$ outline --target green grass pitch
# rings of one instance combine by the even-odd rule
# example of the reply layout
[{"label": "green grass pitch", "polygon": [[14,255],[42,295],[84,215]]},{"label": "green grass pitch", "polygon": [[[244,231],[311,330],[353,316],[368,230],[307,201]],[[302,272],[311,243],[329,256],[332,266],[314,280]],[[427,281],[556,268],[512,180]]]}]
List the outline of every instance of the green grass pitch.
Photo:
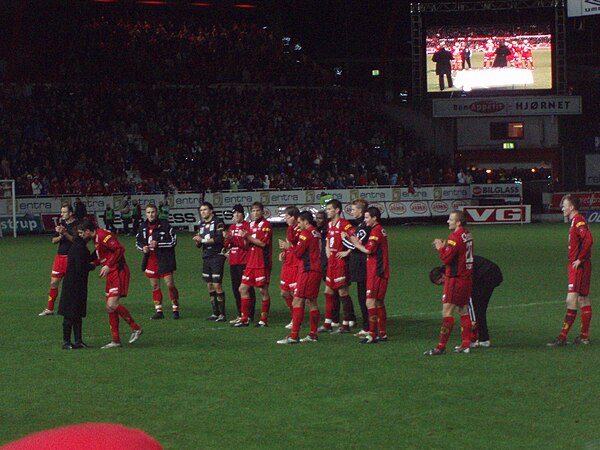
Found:
[{"label": "green grass pitch", "polygon": [[[439,263],[430,241],[450,234],[445,226],[390,226],[392,278],[387,298],[390,342],[362,347],[352,335],[326,335],[316,344],[280,346],[274,342],[285,336],[289,316],[277,290],[279,265],[274,271],[271,326],[266,329],[236,329],[204,320],[210,309],[200,271],[200,252],[193,247],[190,233],[179,233],[177,283],[181,293],[182,321],[149,321],[152,309],[148,282],[139,270],[140,255],[134,249],[133,238],[123,238],[132,272],[131,296],[123,301],[146,331],[138,343],[105,352],[98,349],[110,339],[107,317],[103,310],[103,282],[92,272],[87,317],[84,322],[84,337],[94,348],[78,351],[61,351],[61,317],[37,317],[45,305],[49,273],[55,250],[47,236],[0,239],[2,302],[0,428],[0,445],[35,431],[85,421],[115,422],[147,431],[168,449],[235,448],[600,448],[598,393],[600,382],[600,347],[597,343],[597,320],[592,321],[592,345],[548,349],[544,344],[558,334],[565,311],[567,224],[537,225],[472,227],[476,253],[496,261],[504,271],[505,281],[495,292],[488,311],[492,347],[466,355],[450,353],[442,357],[426,358],[421,353],[436,344],[440,325],[441,288],[428,283],[428,269]],[[233,316],[233,302],[228,281],[226,285],[229,315]],[[592,288],[592,303],[597,306],[598,280],[595,276]],[[455,327],[449,346],[459,343],[460,326]],[[592,225],[592,231],[600,240],[600,226]],[[122,337],[128,336],[129,328],[122,323]],[[579,316],[570,337],[579,332]],[[277,228],[275,237],[283,237],[283,229]]]},{"label": "green grass pitch", "polygon": [[[533,50],[533,59],[535,66],[535,70],[533,71],[534,85],[525,87],[524,89],[552,89],[552,72],[551,49]],[[440,92],[438,77],[435,71],[436,65],[431,59],[433,55],[427,55],[426,62],[426,76],[427,92],[431,93]],[[472,69],[481,69],[483,66],[483,53],[477,52],[471,56]],[[461,89],[447,87],[447,80],[445,80],[446,86],[446,91],[457,91]],[[495,87],[488,90],[512,90],[512,88],[501,88]],[[453,72],[453,80],[457,75]]]}]

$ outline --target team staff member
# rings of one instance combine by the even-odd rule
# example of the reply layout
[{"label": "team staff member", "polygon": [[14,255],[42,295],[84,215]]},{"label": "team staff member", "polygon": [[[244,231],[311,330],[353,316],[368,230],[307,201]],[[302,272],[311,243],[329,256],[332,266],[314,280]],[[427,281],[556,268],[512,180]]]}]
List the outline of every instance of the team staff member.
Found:
[{"label": "team staff member", "polygon": [[[294,246],[298,243],[299,235],[301,230],[298,224],[298,219],[300,212],[296,206],[290,206],[285,209],[284,218],[288,225],[286,237],[286,241],[279,239],[279,246],[282,251],[279,253],[279,261],[283,261],[281,272],[281,278],[280,282],[281,294],[292,315],[293,309],[292,304],[295,290],[297,285],[298,269],[299,262],[294,251]],[[291,329],[292,321],[285,327]]]},{"label": "team staff member", "polygon": [[[355,335],[358,337],[366,337],[369,333],[369,317],[366,303],[367,255],[358,249],[350,242],[349,246],[352,250],[350,254],[350,259],[349,264],[351,281],[356,282],[357,288],[357,296],[362,315],[362,329]],[[363,246],[367,244],[370,232],[370,228],[365,221],[365,213],[369,207],[368,202],[363,199],[355,199],[351,205],[351,214],[355,220],[355,228],[352,233],[358,237]]]},{"label": "team staff member", "polygon": [[[320,247],[320,234],[311,213],[304,210],[298,217],[298,225],[301,231],[296,246],[288,242],[283,243],[282,247],[293,251],[298,260],[298,269],[297,284],[294,295],[293,304],[291,335],[276,342],[280,344],[292,344],[300,342],[316,342],[318,338],[317,333],[320,313],[317,303],[320,287],[321,278]],[[310,332],[304,339],[299,339],[299,334],[304,315],[306,303],[310,311]]]},{"label": "team staff member", "polygon": [[360,343],[369,344],[387,340],[387,317],[384,302],[389,279],[389,259],[387,234],[381,224],[381,211],[376,207],[369,207],[365,212],[364,217],[365,223],[370,229],[369,237],[366,245],[362,244],[361,239],[355,235],[351,236],[350,240],[358,250],[368,255],[367,260],[366,305],[368,310],[369,326],[369,334],[362,339]]},{"label": "team staff member", "polygon": [[[81,349],[89,347],[83,342],[82,335],[82,318],[86,316],[88,291],[88,273],[96,267],[92,264],[93,258],[86,246],[86,241],[76,236],[75,237],[68,253],[68,262],[58,310],[58,314],[63,316],[63,349],[67,350],[76,349]],[[75,337],[73,343],[71,340],[71,331]]]},{"label": "team staff member", "polygon": [[139,339],[143,331],[133,318],[125,306],[119,304],[119,298],[127,296],[130,279],[130,272],[124,256],[125,249],[113,233],[97,227],[94,223],[84,220],[78,224],[79,236],[86,241],[94,240],[97,258],[94,262],[95,266],[101,265],[100,278],[106,278],[106,309],[108,313],[112,336],[112,340],[101,349],[107,349],[121,347],[119,331],[119,317],[123,318],[131,327],[132,333],[128,343],[133,343]]},{"label": "team staff member", "polygon": [[234,324],[235,327],[247,327],[250,303],[250,288],[254,286],[259,288],[261,296],[261,318],[256,327],[268,327],[268,316],[270,308],[270,298],[268,289],[269,285],[272,266],[272,227],[270,223],[264,216],[264,205],[260,202],[254,202],[251,208],[251,212],[254,220],[250,224],[250,231],[246,232],[242,231],[241,234],[246,240],[249,250],[249,256],[248,263],[242,277],[242,283],[240,287],[242,313],[240,322]]},{"label": "team staff member", "polygon": [[467,223],[465,212],[460,211],[452,211],[447,222],[452,233],[446,241],[439,239],[434,239],[433,244],[445,266],[445,272],[444,293],[442,299],[443,307],[442,312],[443,318],[438,346],[425,352],[425,356],[433,356],[445,354],[446,345],[451,334],[454,323],[453,313],[457,309],[461,319],[462,331],[462,344],[454,349],[456,353],[470,353],[471,329],[472,325],[467,306],[472,292],[473,248],[473,240],[469,231],[464,228]]},{"label": "team staff member", "polygon": [[[469,308],[471,313],[472,326],[471,347],[490,347],[490,341],[487,323],[487,310],[489,302],[495,288],[499,286],[503,280],[503,276],[499,266],[487,259],[480,256],[474,256],[472,277],[473,281],[471,300],[469,304]],[[429,274],[431,282],[437,285],[443,285],[445,281],[445,266],[433,268]]]},{"label": "team staff member", "polygon": [[226,320],[225,298],[225,294],[222,287],[225,257],[223,252],[225,224],[223,219],[215,216],[213,204],[204,201],[199,208],[201,218],[199,225],[198,234],[193,237],[197,247],[203,249],[203,278],[207,285],[208,291],[211,298],[212,314],[206,319],[220,322]]},{"label": "team staff member", "polygon": [[61,205],[61,217],[58,224],[55,228],[56,233],[51,242],[58,245],[57,252],[51,272],[50,286],[48,294],[47,307],[37,316],[44,316],[53,315],[55,303],[58,296],[58,290],[60,283],[66,272],[68,259],[68,253],[74,239],[77,234],[77,221],[74,215],[72,206],[68,204]]},{"label": "team staff member", "polygon": [[589,328],[592,316],[592,309],[589,297],[589,292],[592,272],[591,253],[593,238],[584,217],[579,213],[580,203],[579,198],[568,194],[563,200],[563,215],[571,221],[569,236],[568,255],[569,264],[568,269],[568,292],[566,300],[567,308],[562,330],[558,337],[547,346],[563,346],[567,344],[567,336],[577,316],[577,308],[581,307],[581,334],[574,340],[574,344],[589,344]]},{"label": "team staff member", "polygon": [[326,206],[326,213],[329,221],[328,228],[326,252],[328,256],[328,266],[326,278],[325,298],[326,304],[325,319],[324,323],[319,329],[320,332],[331,332],[332,328],[335,291],[338,291],[343,308],[344,314],[342,324],[339,329],[339,333],[346,333],[350,332],[350,322],[352,318],[353,309],[348,287],[350,283],[350,279],[348,271],[347,259],[348,253],[344,247],[342,239],[342,233],[348,233],[352,228],[352,224],[341,217],[342,206],[340,200],[334,199],[328,202]]},{"label": "team staff member", "polygon": [[[241,320],[241,296],[239,290],[242,280],[242,276],[247,264],[249,255],[246,241],[242,235],[242,232],[247,233],[250,231],[250,225],[245,219],[245,214],[243,206],[240,203],[233,206],[232,212],[234,223],[230,225],[228,229],[224,234],[225,241],[224,246],[228,252],[232,289],[236,302],[237,318],[229,322],[235,324]],[[255,290],[251,286],[249,293],[251,300],[249,312],[249,320],[254,320],[254,315],[256,299]]]},{"label": "team staff member", "polygon": [[173,319],[177,321],[180,317],[179,312],[179,293],[174,281],[174,272],[176,268],[176,262],[175,247],[177,242],[176,233],[167,220],[158,219],[158,209],[153,203],[145,207],[146,220],[140,224],[136,239],[136,248],[143,253],[142,270],[150,282],[152,290],[152,296],[155,312],[151,319],[164,319],[163,307],[162,303],[163,297],[159,281],[163,279],[167,287],[172,305]]}]

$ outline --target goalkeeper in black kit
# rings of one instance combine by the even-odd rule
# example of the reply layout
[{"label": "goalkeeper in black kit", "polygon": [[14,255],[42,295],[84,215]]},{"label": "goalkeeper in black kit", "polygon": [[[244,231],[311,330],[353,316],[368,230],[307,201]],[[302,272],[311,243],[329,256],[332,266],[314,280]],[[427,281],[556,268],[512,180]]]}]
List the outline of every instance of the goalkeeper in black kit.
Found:
[{"label": "goalkeeper in black kit", "polygon": [[198,248],[203,248],[203,262],[202,275],[204,280],[207,284],[209,294],[211,299],[212,313],[207,319],[220,322],[226,320],[225,297],[222,284],[224,271],[224,266],[226,258],[223,254],[225,224],[223,220],[215,215],[213,205],[208,202],[203,202],[199,209],[201,219],[198,225],[198,234],[192,237]]}]

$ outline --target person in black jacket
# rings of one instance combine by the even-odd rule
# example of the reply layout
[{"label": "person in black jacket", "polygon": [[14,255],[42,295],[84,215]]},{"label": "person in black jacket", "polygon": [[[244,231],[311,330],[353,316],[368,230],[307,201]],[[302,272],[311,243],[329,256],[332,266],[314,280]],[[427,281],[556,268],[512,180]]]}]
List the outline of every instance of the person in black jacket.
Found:
[{"label": "person in black jacket", "polygon": [[452,53],[445,49],[442,43],[442,45],[438,51],[433,55],[432,60],[436,65],[436,73],[439,79],[439,86],[441,91],[445,90],[444,80],[444,76],[446,76],[448,83],[448,87],[451,88],[453,87],[452,74],[452,70],[451,61],[454,59]]},{"label": "person in black jacket", "polygon": [[[473,283],[471,300],[469,303],[469,309],[473,326],[472,340],[471,347],[490,347],[490,341],[487,323],[487,310],[489,302],[495,288],[499,286],[503,280],[502,272],[496,264],[489,260],[480,256],[474,256],[473,265]],[[429,275],[432,283],[443,286],[445,278],[445,266],[433,268]]]},{"label": "person in black jacket", "polygon": [[153,203],[145,207],[146,220],[140,224],[136,239],[136,248],[144,254],[142,261],[142,270],[150,281],[155,312],[151,319],[155,320],[164,318],[160,280],[163,279],[168,289],[171,301],[174,321],[179,319],[179,293],[174,281],[174,273],[176,266],[175,246],[177,242],[176,233],[167,220],[158,220],[158,209]]},{"label": "person in black jacket", "polygon": [[[62,289],[58,310],[58,314],[63,316],[63,349],[67,350],[87,348],[87,346],[82,339],[82,318],[86,316],[88,276],[89,272],[95,268],[92,262],[94,259],[86,247],[86,241],[78,237],[74,237],[72,244],[69,249],[67,266]],[[74,342],[71,341],[71,334],[73,330]]]},{"label": "person in black jacket", "polygon": [[222,252],[224,247],[224,238],[225,224],[223,220],[214,214],[214,208],[212,204],[208,202],[203,202],[199,209],[201,219],[198,225],[198,234],[192,237],[198,248],[203,248],[203,267],[202,272],[204,280],[207,284],[208,291],[211,298],[212,314],[206,319],[220,322],[226,320],[225,295],[222,285],[224,270],[225,257]]}]

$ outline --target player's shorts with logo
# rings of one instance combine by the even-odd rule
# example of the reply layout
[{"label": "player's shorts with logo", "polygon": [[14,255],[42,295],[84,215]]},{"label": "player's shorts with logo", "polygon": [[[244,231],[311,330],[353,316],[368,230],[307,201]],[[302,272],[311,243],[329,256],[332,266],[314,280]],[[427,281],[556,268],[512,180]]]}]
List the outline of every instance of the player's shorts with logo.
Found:
[{"label": "player's shorts with logo", "polygon": [[348,265],[345,259],[338,259],[333,255],[329,257],[326,278],[326,286],[332,289],[337,289],[345,287],[350,285],[350,279]]},{"label": "player's shorts with logo", "polygon": [[366,292],[367,298],[374,299],[380,301],[384,301],[387,290],[388,283],[388,279],[380,277],[376,275],[372,275],[367,277],[367,288]]},{"label": "player's shorts with logo", "polygon": [[321,277],[321,273],[316,271],[300,272],[298,278],[297,286],[295,290],[295,297],[305,299],[309,299],[313,300],[318,298],[320,289]]},{"label": "player's shorts with logo", "polygon": [[265,285],[270,282],[270,270],[262,268],[246,268],[242,276],[242,283],[251,286],[260,287]]},{"label": "player's shorts with logo", "polygon": [[151,252],[147,262],[146,268],[144,273],[146,277],[150,278],[157,279],[163,278],[169,275],[172,275],[172,272],[162,273],[164,274],[159,274],[159,270],[158,259],[155,254]]},{"label": "player's shorts with logo", "polygon": [[121,269],[111,271],[106,277],[106,297],[126,297],[128,294],[129,285],[130,281],[130,271],[128,265],[125,263]]},{"label": "player's shorts with logo", "polygon": [[582,296],[586,296],[589,294],[591,281],[592,265],[591,261],[587,260],[581,262],[580,266],[576,269],[573,269],[572,265],[569,263],[568,272],[568,293],[577,293]]},{"label": "player's shorts with logo", "polygon": [[297,279],[299,275],[297,266],[283,266],[281,274],[281,278],[280,285],[282,291],[290,292],[294,292],[297,286]]},{"label": "player's shorts with logo", "polygon": [[203,271],[202,273],[204,281],[208,283],[210,282],[215,283],[222,283],[224,271],[224,265],[226,259],[224,255],[214,255],[203,259]]},{"label": "player's shorts with logo", "polygon": [[56,255],[53,265],[51,275],[54,278],[63,278],[66,272],[68,259],[68,255]]},{"label": "player's shorts with logo", "polygon": [[453,304],[457,306],[466,306],[469,302],[472,291],[472,279],[464,279],[453,277],[447,277],[444,285],[443,302],[445,304]]}]

